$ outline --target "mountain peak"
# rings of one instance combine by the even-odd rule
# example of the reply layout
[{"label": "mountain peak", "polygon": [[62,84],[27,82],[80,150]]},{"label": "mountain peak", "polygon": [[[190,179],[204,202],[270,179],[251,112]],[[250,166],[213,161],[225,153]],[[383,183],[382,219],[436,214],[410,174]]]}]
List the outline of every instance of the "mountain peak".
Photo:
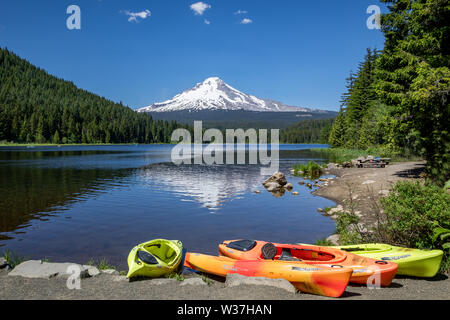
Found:
[{"label": "mountain peak", "polygon": [[258,98],[252,95],[246,94],[230,86],[218,77],[209,77],[194,87],[179,94],[171,99],[161,103],[156,103],[150,106],[136,110],[139,112],[166,112],[181,111],[224,110],[231,111],[240,110],[262,112],[308,112],[310,109],[288,106],[272,100]]},{"label": "mountain peak", "polygon": [[203,82],[203,84],[218,83],[224,83],[224,81],[218,77],[210,77],[206,79]]}]

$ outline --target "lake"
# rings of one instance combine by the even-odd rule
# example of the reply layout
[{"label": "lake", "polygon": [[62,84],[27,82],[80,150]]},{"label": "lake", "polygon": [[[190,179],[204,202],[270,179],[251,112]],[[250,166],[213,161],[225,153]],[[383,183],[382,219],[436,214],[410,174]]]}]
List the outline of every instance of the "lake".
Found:
[{"label": "lake", "polygon": [[311,194],[311,190],[297,183],[303,178],[291,176],[289,169],[296,163],[305,163],[311,160],[326,163],[307,149],[328,147],[323,145],[280,145],[280,169],[301,195],[295,196],[288,192],[279,199],[264,189],[262,182],[269,177],[260,175],[260,165],[175,165],[170,162],[171,145],[130,145],[126,146],[102,146],[24,147],[0,147],[0,253],[8,249],[22,256],[33,259],[48,259],[53,262],[72,262],[85,263],[91,259],[105,259],[125,270],[128,253],[135,245],[155,238],[176,239],[181,240],[188,251],[217,255],[217,247],[220,241],[245,238],[287,243],[300,242],[311,243],[320,238],[325,238],[335,231],[334,221],[318,213],[317,208],[335,206],[334,202]]}]

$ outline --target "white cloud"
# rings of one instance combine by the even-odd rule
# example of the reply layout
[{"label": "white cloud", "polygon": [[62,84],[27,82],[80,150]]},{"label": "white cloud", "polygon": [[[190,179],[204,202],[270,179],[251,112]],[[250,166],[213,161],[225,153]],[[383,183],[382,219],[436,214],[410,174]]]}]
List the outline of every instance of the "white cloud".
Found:
[{"label": "white cloud", "polygon": [[198,3],[195,3],[190,6],[191,10],[193,10],[194,11],[196,15],[203,15],[204,11],[212,7],[211,6],[211,5],[201,2],[196,2]]},{"label": "white cloud", "polygon": [[145,10],[140,12],[132,12],[128,10],[124,11],[123,12],[123,13],[129,16],[128,21],[131,22],[139,22],[138,18],[142,19],[146,19],[146,18],[151,16],[151,12],[149,10]]},{"label": "white cloud", "polygon": [[250,24],[254,22],[250,19],[246,18],[245,18],[243,19],[242,19],[240,23],[243,24]]},{"label": "white cloud", "polygon": [[211,23],[209,20],[205,19],[204,22],[205,24],[210,25]]},{"label": "white cloud", "polygon": [[237,15],[242,14],[246,14],[249,12],[244,10],[243,10],[239,10],[234,13],[235,14]]}]

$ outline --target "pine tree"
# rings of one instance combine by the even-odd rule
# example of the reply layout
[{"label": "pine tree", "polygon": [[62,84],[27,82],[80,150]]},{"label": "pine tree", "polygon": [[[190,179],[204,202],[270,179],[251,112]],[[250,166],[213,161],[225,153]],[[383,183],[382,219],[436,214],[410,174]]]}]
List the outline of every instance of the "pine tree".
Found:
[{"label": "pine tree", "polygon": [[56,129],[54,136],[53,134],[52,143],[55,144],[59,144],[60,142],[60,138],[59,133]]},{"label": "pine tree", "polygon": [[342,147],[345,145],[346,137],[346,131],[345,112],[343,107],[341,107],[341,108],[336,119],[335,120],[331,129],[329,137],[328,142],[332,147]]},{"label": "pine tree", "polygon": [[382,17],[382,30],[386,38],[385,47],[379,61],[377,72],[377,91],[384,103],[391,107],[391,116],[396,134],[395,144],[412,148],[411,141],[417,143],[416,149],[420,151],[427,161],[427,172],[434,181],[442,185],[450,178],[450,140],[449,133],[450,123],[449,110],[450,74],[450,36],[448,22],[450,18],[450,7],[447,0],[392,0],[380,0],[389,5],[390,12]]}]

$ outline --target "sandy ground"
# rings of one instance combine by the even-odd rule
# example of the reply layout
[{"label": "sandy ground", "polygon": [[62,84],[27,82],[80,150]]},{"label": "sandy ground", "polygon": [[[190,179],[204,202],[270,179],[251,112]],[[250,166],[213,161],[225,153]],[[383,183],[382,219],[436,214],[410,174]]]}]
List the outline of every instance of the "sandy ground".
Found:
[{"label": "sandy ground", "polygon": [[328,186],[316,190],[314,194],[330,199],[346,208],[350,206],[350,199],[352,199],[352,203],[355,207],[355,211],[360,217],[360,221],[364,224],[372,224],[378,219],[374,213],[374,205],[380,197],[384,195],[400,180],[418,180],[420,173],[425,169],[425,161],[419,162],[403,162],[390,164],[384,168],[356,168],[338,169],[330,170],[330,174],[336,175],[339,178],[330,182]]}]

